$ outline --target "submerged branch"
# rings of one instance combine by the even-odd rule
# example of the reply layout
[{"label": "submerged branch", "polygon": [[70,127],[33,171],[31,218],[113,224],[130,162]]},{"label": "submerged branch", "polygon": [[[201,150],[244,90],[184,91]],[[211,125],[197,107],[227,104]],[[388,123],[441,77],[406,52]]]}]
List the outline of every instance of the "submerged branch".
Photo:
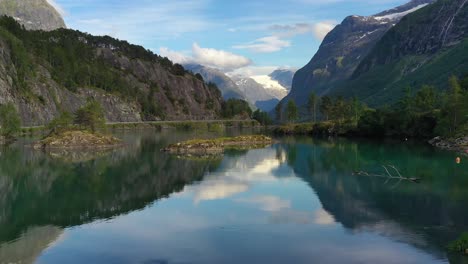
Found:
[{"label": "submerged branch", "polygon": [[[382,165],[385,171],[385,174],[369,173],[371,172],[361,171],[356,171],[352,174],[355,175],[369,177],[383,178],[387,179],[386,183],[390,180],[398,180],[397,184],[402,181],[408,181],[416,183],[418,183],[422,180],[420,178],[412,177],[404,177],[396,167],[392,165]],[[395,171],[393,175],[389,169]]]}]

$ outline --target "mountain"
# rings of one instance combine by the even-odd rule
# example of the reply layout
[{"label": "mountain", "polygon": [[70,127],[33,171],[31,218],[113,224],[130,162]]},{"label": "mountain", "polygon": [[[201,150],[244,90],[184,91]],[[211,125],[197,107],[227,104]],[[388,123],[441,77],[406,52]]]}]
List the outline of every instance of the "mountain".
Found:
[{"label": "mountain", "polygon": [[377,43],[401,18],[408,14],[426,6],[436,0],[414,0],[402,6],[371,16],[350,16],[344,19],[342,23],[334,28],[325,38],[318,51],[309,63],[304,67],[295,73],[291,91],[285,100],[293,99],[300,105],[306,104],[308,95],[313,92],[320,96],[333,93],[336,87],[351,77],[356,69]]},{"label": "mountain", "polygon": [[0,15],[6,15],[15,18],[20,23],[25,26],[26,29],[31,30],[42,30],[49,31],[66,27],[63,19],[59,12],[45,0],[0,0]]},{"label": "mountain", "polygon": [[413,92],[423,85],[433,85],[440,89],[448,88],[448,78],[452,75],[463,75],[468,73],[468,0],[440,0],[435,3],[406,16],[394,27],[385,34],[362,61],[353,74],[349,82],[337,88],[336,94],[348,96],[356,95],[372,106],[394,101],[403,95],[406,87],[410,87]]},{"label": "mountain", "polygon": [[292,87],[292,83],[294,75],[296,71],[297,70],[289,69],[278,69],[274,71],[268,76],[271,78],[271,79],[276,81],[280,84],[285,88],[286,88],[288,92],[290,91]]},{"label": "mountain", "polygon": [[133,122],[145,120],[163,120],[211,119],[219,117],[222,99],[219,90],[207,85],[182,67],[141,47],[108,37],[98,37],[72,30],[62,29],[49,32],[24,30],[13,18],[1,17],[0,23],[0,103],[13,103],[19,111],[24,126],[45,124],[64,111],[73,112],[84,104],[89,97],[99,101],[104,108],[107,120],[111,122]]},{"label": "mountain", "polygon": [[280,98],[275,97],[275,96],[268,92],[268,89],[265,89],[265,87],[253,79],[249,77],[245,77],[237,75],[232,77],[232,79],[243,93],[251,104],[255,105],[258,108],[263,111],[268,111],[272,110],[277,103],[278,103]]},{"label": "mountain", "polygon": [[231,99],[229,98],[242,99],[247,100],[246,96],[241,92],[237,86],[234,81],[225,74],[219,70],[197,64],[185,64],[184,68],[196,74],[200,74],[207,83],[212,83],[216,84],[218,88],[221,92],[224,99]]}]

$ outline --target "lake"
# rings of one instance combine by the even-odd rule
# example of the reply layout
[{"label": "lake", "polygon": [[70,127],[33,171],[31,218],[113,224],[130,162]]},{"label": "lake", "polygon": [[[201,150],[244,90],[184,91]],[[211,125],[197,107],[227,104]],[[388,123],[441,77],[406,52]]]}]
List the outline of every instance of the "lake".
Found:
[{"label": "lake", "polygon": [[[215,137],[220,133],[179,132],[174,130],[159,132],[149,130],[117,133],[129,145],[109,153],[37,152],[24,145],[28,140],[22,140],[0,152],[0,263],[139,263],[143,264],[178,263],[468,263],[467,257],[446,254],[445,246],[468,228],[468,158],[462,158],[462,164],[455,164],[456,153],[436,150],[426,145],[408,142],[378,142],[337,139],[283,138],[268,148],[246,151],[228,151],[225,155],[206,158],[186,158],[173,156],[158,151],[169,144],[194,137]],[[354,170],[386,175],[383,165],[394,165],[403,176],[422,178],[419,184],[386,177],[372,177],[353,175]],[[391,175],[398,175],[394,170],[389,169]],[[235,135],[238,130],[225,133]]]}]

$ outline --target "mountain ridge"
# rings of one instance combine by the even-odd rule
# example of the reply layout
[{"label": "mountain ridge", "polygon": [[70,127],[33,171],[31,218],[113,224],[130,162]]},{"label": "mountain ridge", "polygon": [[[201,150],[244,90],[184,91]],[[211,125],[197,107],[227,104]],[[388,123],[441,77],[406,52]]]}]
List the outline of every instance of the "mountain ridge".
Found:
[{"label": "mountain ridge", "polygon": [[399,14],[426,4],[431,4],[436,0],[414,0],[406,4],[389,10],[387,10],[372,16],[358,16],[354,15],[346,17],[341,24],[337,25],[332,31],[327,34],[318,51],[307,65],[297,71],[294,77],[291,92],[283,101],[295,100],[297,104],[301,106],[306,104],[308,95],[312,92],[320,96],[331,94],[336,87],[349,78],[350,78],[356,69],[376,44],[402,17],[381,18],[393,14]]}]

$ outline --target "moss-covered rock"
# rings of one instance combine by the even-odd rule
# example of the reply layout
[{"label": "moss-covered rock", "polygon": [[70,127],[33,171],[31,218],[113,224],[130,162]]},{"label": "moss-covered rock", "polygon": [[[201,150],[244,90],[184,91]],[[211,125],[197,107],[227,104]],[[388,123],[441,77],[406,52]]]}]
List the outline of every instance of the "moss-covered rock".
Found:
[{"label": "moss-covered rock", "polygon": [[219,154],[223,153],[227,149],[248,149],[261,148],[273,143],[273,139],[269,137],[262,135],[248,135],[250,136],[227,137],[223,138],[209,139],[195,139],[170,145],[162,150],[173,154],[184,155],[196,155]]},{"label": "moss-covered rock", "polygon": [[119,146],[123,144],[121,140],[110,135],[104,135],[90,132],[86,131],[68,131],[58,134],[54,134],[49,136],[44,139],[33,144],[34,149],[76,149],[99,148],[111,148]]}]

